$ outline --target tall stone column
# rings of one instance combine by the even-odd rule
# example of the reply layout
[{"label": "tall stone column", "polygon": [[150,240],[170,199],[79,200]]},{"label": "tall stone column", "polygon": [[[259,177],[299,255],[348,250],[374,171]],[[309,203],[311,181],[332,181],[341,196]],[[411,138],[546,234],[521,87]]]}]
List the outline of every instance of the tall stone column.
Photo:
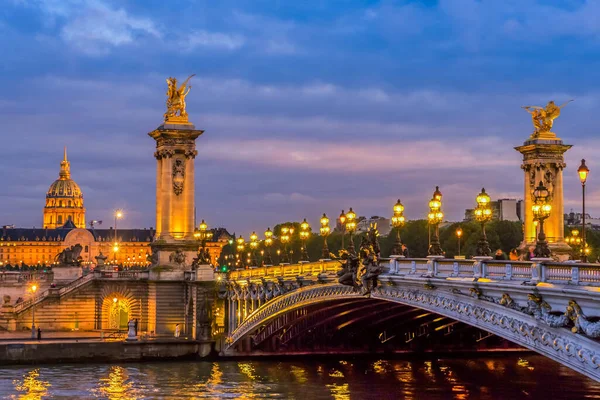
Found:
[{"label": "tall stone column", "polygon": [[155,239],[151,245],[154,259],[153,265],[176,267],[182,269],[190,265],[197,253],[198,243],[193,237],[194,229],[194,204],[195,200],[194,159],[197,154],[195,141],[203,132],[187,121],[167,121],[148,134],[156,141],[157,176],[156,199],[156,234]]},{"label": "tall stone column", "polygon": [[550,249],[555,256],[562,260],[568,258],[570,247],[564,240],[563,170],[566,166],[564,159],[564,153],[573,146],[566,144],[551,131],[536,132],[521,146],[514,148],[523,155],[523,162],[521,166],[524,172],[524,238],[521,247],[524,252],[530,246],[534,246],[537,239],[537,227],[534,223],[532,207],[534,203],[534,191],[541,181],[549,191],[552,209],[550,215],[544,222],[544,229]]}]

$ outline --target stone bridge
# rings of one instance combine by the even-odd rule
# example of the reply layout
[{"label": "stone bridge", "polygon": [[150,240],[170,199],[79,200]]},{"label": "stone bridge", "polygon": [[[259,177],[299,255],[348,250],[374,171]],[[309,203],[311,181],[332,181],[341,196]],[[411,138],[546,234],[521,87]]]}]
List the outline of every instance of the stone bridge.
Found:
[{"label": "stone bridge", "polygon": [[330,325],[339,330],[350,324],[366,329],[375,325],[382,342],[387,340],[385,326],[412,323],[415,327],[402,338],[407,342],[424,333],[434,331],[451,332],[459,324],[476,328],[537,352],[596,380],[600,380],[600,302],[600,264],[559,263],[546,260],[523,262],[483,260],[411,259],[396,258],[382,260],[387,270],[379,277],[377,286],[367,293],[353,287],[337,283],[338,261],[332,261],[265,267],[231,272],[221,288],[220,297],[225,300],[227,338],[224,352],[232,354],[259,349],[262,344],[272,342],[285,345],[295,338],[301,338],[336,319],[342,323]]}]

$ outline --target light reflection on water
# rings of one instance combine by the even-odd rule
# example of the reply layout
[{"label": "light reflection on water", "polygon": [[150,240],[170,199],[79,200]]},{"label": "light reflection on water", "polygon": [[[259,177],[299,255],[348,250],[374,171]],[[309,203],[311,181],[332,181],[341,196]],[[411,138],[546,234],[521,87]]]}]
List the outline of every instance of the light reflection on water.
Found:
[{"label": "light reflection on water", "polygon": [[100,364],[0,368],[0,397],[11,399],[73,398],[82,399],[97,398],[114,400],[167,398],[184,399],[243,399],[266,398],[310,400],[315,399],[462,399],[534,399],[541,398],[564,399],[600,398],[600,384],[540,356],[521,356],[496,358],[424,360],[364,359],[318,360],[311,359],[286,361],[261,360],[257,361],[220,361],[178,362],[112,365]]}]

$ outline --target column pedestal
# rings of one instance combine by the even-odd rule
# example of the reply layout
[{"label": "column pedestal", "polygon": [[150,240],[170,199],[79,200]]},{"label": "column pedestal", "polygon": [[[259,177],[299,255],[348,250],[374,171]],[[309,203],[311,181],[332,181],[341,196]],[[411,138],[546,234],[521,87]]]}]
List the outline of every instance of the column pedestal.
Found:
[{"label": "column pedestal", "polygon": [[550,215],[544,222],[544,230],[546,234],[549,247],[553,255],[560,260],[567,260],[572,249],[564,240],[563,170],[566,166],[563,154],[573,146],[566,144],[552,132],[543,132],[537,137],[531,137],[521,146],[514,148],[523,155],[523,162],[521,166],[524,172],[524,213],[521,217],[524,223],[524,239],[520,247],[521,252],[525,253],[530,246],[535,246],[537,238],[537,227],[534,223],[532,207],[534,203],[534,190],[541,181],[549,190],[552,209]]}]

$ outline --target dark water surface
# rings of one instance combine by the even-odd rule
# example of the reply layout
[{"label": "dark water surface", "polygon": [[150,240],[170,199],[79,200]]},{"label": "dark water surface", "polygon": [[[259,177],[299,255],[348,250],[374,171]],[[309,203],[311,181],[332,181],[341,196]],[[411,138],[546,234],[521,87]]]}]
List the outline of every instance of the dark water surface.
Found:
[{"label": "dark water surface", "polygon": [[404,360],[392,359],[371,360],[346,358],[338,360],[296,359],[288,361],[261,360],[257,361],[216,361],[119,364],[59,365],[33,367],[0,367],[0,397],[11,399],[43,399],[47,398],[68,399],[249,399],[262,398],[310,400],[315,399],[583,399],[600,398],[600,384],[540,356],[532,355],[510,355],[499,357],[487,357],[472,359]]}]

